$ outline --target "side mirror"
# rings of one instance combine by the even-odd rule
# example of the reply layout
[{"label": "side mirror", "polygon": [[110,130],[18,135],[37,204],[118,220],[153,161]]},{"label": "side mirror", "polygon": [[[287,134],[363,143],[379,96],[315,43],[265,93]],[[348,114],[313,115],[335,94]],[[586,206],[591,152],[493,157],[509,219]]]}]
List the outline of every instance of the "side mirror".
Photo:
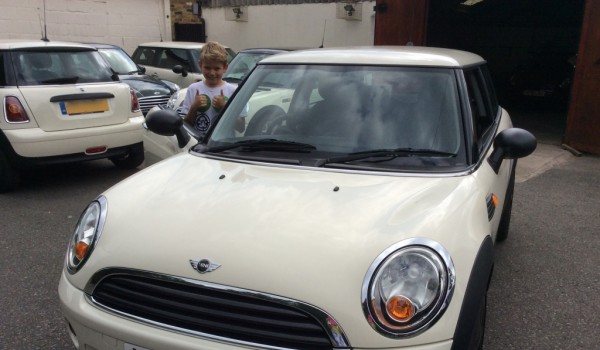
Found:
[{"label": "side mirror", "polygon": [[493,145],[494,149],[488,160],[488,162],[496,174],[497,174],[503,159],[516,159],[528,156],[536,149],[537,143],[535,136],[526,130],[518,128],[510,128],[502,131],[495,137]]},{"label": "side mirror", "polygon": [[158,110],[149,112],[146,116],[145,124],[149,130],[159,135],[166,136],[176,136],[178,141],[178,146],[182,148],[187,145],[191,137],[184,127],[182,118],[178,115],[176,111],[169,109]]},{"label": "side mirror", "polygon": [[188,75],[188,72],[183,66],[179,65],[175,65],[172,69],[173,72],[177,74],[181,74],[184,78],[185,77]]}]

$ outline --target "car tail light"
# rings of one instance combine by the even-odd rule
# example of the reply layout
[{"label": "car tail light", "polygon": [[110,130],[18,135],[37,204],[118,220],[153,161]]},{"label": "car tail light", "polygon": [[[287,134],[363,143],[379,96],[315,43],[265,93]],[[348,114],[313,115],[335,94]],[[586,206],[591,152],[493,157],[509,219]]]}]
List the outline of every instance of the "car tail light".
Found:
[{"label": "car tail light", "polygon": [[132,89],[130,89],[131,103],[131,111],[134,112],[138,112],[140,111],[140,107],[139,102],[136,95],[134,90]]},{"label": "car tail light", "polygon": [[11,123],[25,123],[30,121],[30,120],[25,110],[20,102],[17,97],[11,96],[6,96],[5,99],[5,108],[6,120]]}]

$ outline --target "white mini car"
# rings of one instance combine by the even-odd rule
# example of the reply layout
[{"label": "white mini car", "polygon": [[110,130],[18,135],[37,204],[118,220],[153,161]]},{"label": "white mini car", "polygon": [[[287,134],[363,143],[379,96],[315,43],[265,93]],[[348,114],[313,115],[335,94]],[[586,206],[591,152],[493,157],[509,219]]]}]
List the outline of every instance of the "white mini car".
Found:
[{"label": "white mini car", "polygon": [[[144,67],[147,74],[157,78],[173,82],[182,88],[186,88],[193,82],[204,79],[199,64],[200,50],[206,43],[173,41],[163,41],[159,42],[152,42],[140,44],[133,53],[132,58],[136,64]],[[229,57],[230,62],[236,54],[231,48],[226,47]]]},{"label": "white mini car", "polygon": [[0,193],[17,187],[20,170],[39,165],[107,158],[111,159],[117,167],[134,169],[144,161],[144,153],[142,141],[144,120],[136,95],[128,85],[119,81],[119,77],[113,73],[98,51],[93,46],[64,42],[47,42],[40,40],[6,40],[0,40],[0,87],[0,96],[3,106],[0,122]]},{"label": "white mini car", "polygon": [[[536,147],[535,137],[525,130],[513,128],[508,113],[498,105],[484,59],[463,51],[415,47],[364,47],[299,51],[273,56],[260,62],[238,90],[205,138],[190,149],[141,171],[103,193],[85,209],[73,233],[59,285],[59,296],[70,336],[78,349],[311,349],[478,349],[483,345],[487,288],[492,274],[494,244],[507,238],[513,193],[516,159],[530,154]],[[277,77],[289,79],[292,96],[289,103],[275,96],[253,116],[243,133],[235,133],[236,122],[252,99],[271,89],[268,83]],[[146,122],[150,130],[188,142],[181,118],[171,109],[149,115]]]}]

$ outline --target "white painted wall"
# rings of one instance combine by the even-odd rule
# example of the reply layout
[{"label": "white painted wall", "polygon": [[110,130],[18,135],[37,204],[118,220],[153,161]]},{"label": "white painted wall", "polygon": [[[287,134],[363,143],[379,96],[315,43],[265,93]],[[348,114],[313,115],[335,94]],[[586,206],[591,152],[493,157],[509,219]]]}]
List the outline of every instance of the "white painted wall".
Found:
[{"label": "white painted wall", "polygon": [[[109,43],[119,45],[131,54],[139,43],[171,39],[170,13],[170,0],[0,0],[0,38],[37,39],[42,38],[44,13],[45,15],[47,37],[51,40]],[[325,47],[356,45],[372,45],[374,36],[374,13],[372,9],[375,1],[367,0],[354,6],[362,6],[361,20],[345,20],[337,17],[341,3],[248,6],[243,8],[245,21],[234,21],[231,8],[203,8],[203,17],[206,22],[206,33],[208,40],[218,41],[237,50],[253,47],[318,47],[323,40]]]},{"label": "white painted wall", "polygon": [[169,23],[165,27],[165,20],[169,11],[169,0],[0,0],[0,38],[29,39],[41,39],[44,25],[43,21],[45,13],[47,37],[51,40],[59,40],[81,42],[94,42],[115,44],[124,48],[127,52],[132,53],[139,43],[158,40],[171,37],[171,31]]},{"label": "white painted wall", "polygon": [[319,47],[323,39],[325,47],[357,45],[373,45],[375,13],[373,9],[375,1],[365,1],[354,6],[362,6],[361,21],[336,18],[338,7],[343,4],[329,3],[315,4],[275,5],[249,6],[243,8],[247,21],[225,20],[233,14],[231,7],[203,9],[203,17],[206,22],[206,30],[207,40],[215,40],[231,47],[236,51],[244,48],[257,47],[290,47]]}]

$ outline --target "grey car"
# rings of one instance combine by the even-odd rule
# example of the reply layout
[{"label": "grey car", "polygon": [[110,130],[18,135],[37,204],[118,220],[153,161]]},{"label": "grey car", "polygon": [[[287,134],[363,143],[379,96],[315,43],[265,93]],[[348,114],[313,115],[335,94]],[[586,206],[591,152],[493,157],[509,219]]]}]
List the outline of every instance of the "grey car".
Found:
[{"label": "grey car", "polygon": [[120,80],[128,84],[135,92],[142,111],[145,116],[153,106],[164,104],[168,101],[169,97],[180,89],[178,85],[168,80],[162,80],[144,73],[146,68],[137,65],[125,51],[119,46],[108,44],[99,44],[95,43],[90,45],[96,48],[118,76]]}]

